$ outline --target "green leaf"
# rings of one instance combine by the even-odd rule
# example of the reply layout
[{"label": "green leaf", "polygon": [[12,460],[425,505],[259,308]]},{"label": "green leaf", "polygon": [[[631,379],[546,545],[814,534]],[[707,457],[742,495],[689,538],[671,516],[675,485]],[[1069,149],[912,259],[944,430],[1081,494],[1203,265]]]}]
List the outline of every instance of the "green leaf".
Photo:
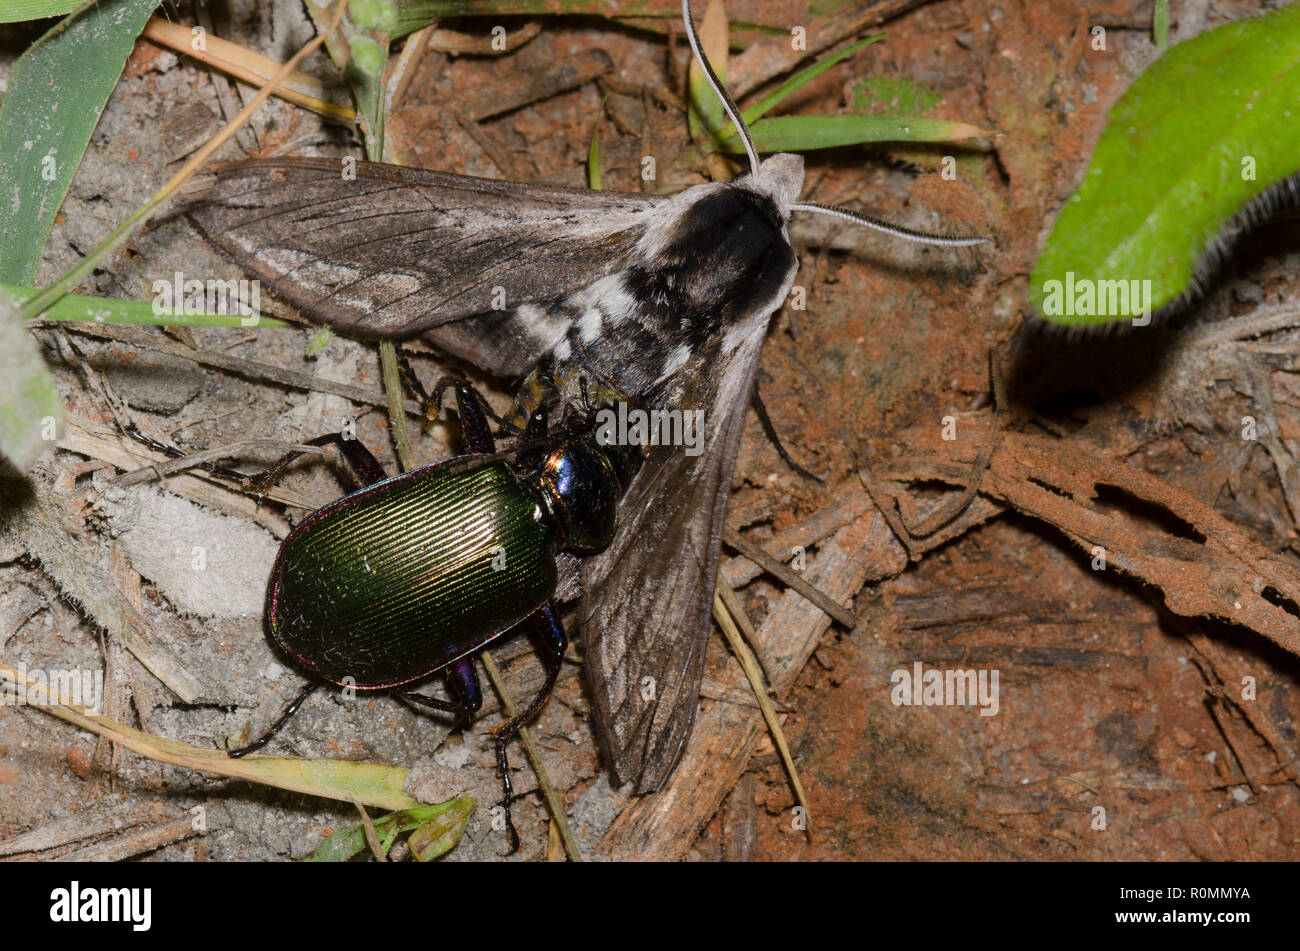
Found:
[{"label": "green leaf", "polygon": [[348,12],[354,22],[360,29],[378,31],[388,34],[397,26],[399,12],[395,0],[350,0]]},{"label": "green leaf", "polygon": [[434,860],[454,848],[461,838],[467,822],[475,807],[475,801],[465,793],[445,804],[448,808],[432,818],[413,833],[407,842],[418,861],[424,862]]},{"label": "green leaf", "polygon": [[[944,120],[852,115],[814,115],[810,116],[783,116],[760,120],[749,128],[757,149],[761,153],[810,150],[876,142],[908,141],[913,142],[947,142],[994,134],[990,131],[964,123]],[[744,146],[734,134],[721,141],[721,147],[727,152],[742,152]]]},{"label": "green leaf", "polygon": [[53,445],[52,440],[62,432],[64,410],[52,377],[41,355],[39,347],[25,326],[17,309],[4,295],[0,293],[0,451],[19,472],[28,472],[41,452]]},{"label": "green leaf", "polygon": [[20,22],[66,15],[80,6],[88,6],[87,0],[6,0],[0,12],[0,23]]},{"label": "green leaf", "polygon": [[[1300,3],[1263,16],[1222,26],[1170,49],[1135,82],[1113,109],[1082,184],[1061,211],[1030,279],[1030,299],[1041,315],[1058,324],[1081,325],[1128,319],[1169,303],[1187,291],[1200,263],[1229,219],[1268,188],[1300,170]],[[1119,300],[1119,289],[1138,292],[1139,302]]]},{"label": "green leaf", "polygon": [[[465,825],[475,806],[475,801],[466,793],[438,804],[426,805],[391,813],[373,822],[382,852],[386,855],[399,834],[414,830],[419,834],[430,829],[419,842],[413,834],[411,844],[417,858],[423,861],[449,851],[458,842]],[[359,824],[338,830],[326,837],[317,848],[303,861],[324,862],[345,861],[367,849],[364,825]],[[440,847],[436,855],[430,854]]]},{"label": "green leaf", "polygon": [[148,0],[122,0],[100,3],[57,24],[26,51],[15,64],[0,113],[0,281],[26,285],[32,283],[55,216],[61,206],[94,129],[137,38],[157,4]]}]

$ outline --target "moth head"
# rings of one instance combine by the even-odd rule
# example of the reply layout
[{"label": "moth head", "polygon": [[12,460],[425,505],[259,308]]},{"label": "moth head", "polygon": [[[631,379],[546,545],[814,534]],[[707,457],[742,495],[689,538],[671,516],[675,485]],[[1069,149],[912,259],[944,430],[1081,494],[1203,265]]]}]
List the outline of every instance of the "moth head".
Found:
[{"label": "moth head", "polygon": [[761,160],[756,172],[739,181],[754,190],[765,194],[774,201],[782,218],[788,221],[793,207],[798,202],[804,183],[804,158],[799,154],[779,153]]},{"label": "moth head", "polygon": [[753,139],[738,106],[718,77],[701,46],[692,17],[690,0],[681,0],[685,31],[693,53],[713,91],[717,95],[743,143],[750,167],[748,187],[772,196],[786,221],[796,211],[830,215],[907,241],[942,246],[968,246],[990,242],[989,238],[937,235],[916,231],[836,206],[829,206],[814,202],[798,202],[803,183],[803,159],[799,156],[784,153],[774,155],[760,162]]}]

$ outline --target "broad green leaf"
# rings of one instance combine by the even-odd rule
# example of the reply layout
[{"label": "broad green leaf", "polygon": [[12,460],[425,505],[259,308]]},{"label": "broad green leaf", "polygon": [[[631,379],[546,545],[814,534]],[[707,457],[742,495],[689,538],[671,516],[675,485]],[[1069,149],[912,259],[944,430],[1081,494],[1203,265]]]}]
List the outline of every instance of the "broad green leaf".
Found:
[{"label": "broad green leaf", "polygon": [[[285,322],[274,318],[258,317],[254,322],[251,317],[238,314],[188,313],[172,308],[160,308],[163,312],[156,315],[153,303],[71,294],[64,296],[47,310],[36,316],[40,319],[147,326],[226,327],[278,327],[289,326]],[[0,289],[16,302],[20,303],[40,293],[37,289],[0,283]]]},{"label": "broad green leaf", "polygon": [[1200,263],[1227,222],[1261,193],[1300,170],[1300,3],[1263,16],[1225,25],[1171,48],[1134,83],[1113,109],[1080,188],[1063,207],[1030,279],[1030,298],[1039,313],[1057,324],[1082,325],[1129,319],[1169,303],[1187,291]]},{"label": "broad green leaf", "polygon": [[5,0],[0,7],[0,23],[17,22],[63,16],[80,6],[87,5],[87,0]]},{"label": "broad green leaf", "polygon": [[157,3],[153,0],[106,0],[55,25],[17,60],[0,112],[0,280],[16,284],[32,283],[55,216],[63,201],[95,127],[136,40]]},{"label": "broad green leaf", "polygon": [[53,440],[62,434],[64,410],[52,377],[41,355],[39,346],[27,329],[17,309],[4,295],[0,293],[0,453],[20,472],[27,473],[41,452],[53,445]]},{"label": "broad green leaf", "polygon": [[431,818],[412,834],[407,842],[418,861],[432,861],[449,851],[457,845],[464,831],[467,822],[475,807],[475,802],[469,795],[464,794],[444,804],[447,808]]},{"label": "broad green leaf", "polygon": [[[428,860],[449,851],[458,841],[465,825],[475,806],[475,800],[466,793],[441,803],[426,805],[391,813],[372,822],[383,854],[387,855],[398,835],[415,829],[417,835],[424,833],[419,841],[412,835],[412,850],[420,860]],[[367,850],[364,825],[358,824],[332,832],[304,861],[323,862],[345,861]]]},{"label": "broad green leaf", "polygon": [[[760,120],[751,127],[750,132],[760,153],[820,149],[875,142],[948,142],[990,135],[994,132],[964,123],[944,120],[852,115],[814,115],[810,116],[781,116]],[[744,151],[741,142],[734,135],[722,140],[721,147],[730,153]]]}]

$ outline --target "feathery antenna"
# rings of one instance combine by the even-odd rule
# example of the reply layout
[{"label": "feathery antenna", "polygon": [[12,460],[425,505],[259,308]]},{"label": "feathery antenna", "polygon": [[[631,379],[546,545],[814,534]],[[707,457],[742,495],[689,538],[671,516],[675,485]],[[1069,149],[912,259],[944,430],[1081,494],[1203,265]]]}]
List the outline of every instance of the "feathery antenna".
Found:
[{"label": "feathery antenna", "polygon": [[[812,202],[790,204],[790,210],[824,214],[840,218],[900,239],[933,246],[962,247],[989,243],[992,239],[985,237],[962,237],[930,234],[913,230],[843,208]],[[749,162],[752,175],[758,176],[759,159],[750,133],[742,118],[739,108],[713,69],[702,48],[693,21],[690,0],[682,0],[682,13],[689,44],[711,87],[719,99],[742,140]]]},{"label": "feathery antenna", "polygon": [[989,243],[992,239],[985,237],[963,237],[931,234],[910,229],[837,206],[826,205],[814,202],[799,202],[790,205],[791,211],[803,211],[824,214],[843,219],[892,236],[904,240],[936,246],[963,247]]}]

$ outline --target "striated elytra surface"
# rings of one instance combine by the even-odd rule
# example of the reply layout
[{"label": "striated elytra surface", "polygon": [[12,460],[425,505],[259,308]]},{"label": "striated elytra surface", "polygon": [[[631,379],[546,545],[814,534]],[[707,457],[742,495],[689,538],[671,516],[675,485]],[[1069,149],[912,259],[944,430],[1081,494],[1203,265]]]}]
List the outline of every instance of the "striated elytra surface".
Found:
[{"label": "striated elytra surface", "polygon": [[284,541],[271,574],[267,616],[273,642],[329,681],[373,689],[417,680],[484,645],[528,615],[549,598],[556,588],[555,533],[535,490],[520,479],[500,457],[473,454],[426,466],[359,490],[310,514]]}]

